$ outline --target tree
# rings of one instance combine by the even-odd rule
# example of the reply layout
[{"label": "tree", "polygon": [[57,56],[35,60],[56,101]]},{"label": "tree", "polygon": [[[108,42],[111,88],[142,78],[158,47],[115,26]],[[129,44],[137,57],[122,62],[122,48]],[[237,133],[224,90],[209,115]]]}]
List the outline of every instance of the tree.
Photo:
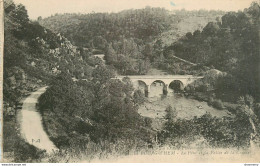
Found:
[{"label": "tree", "polygon": [[170,106],[168,106],[165,111],[166,113],[165,117],[168,121],[168,123],[171,123],[175,121],[177,116],[177,112],[175,108],[174,109]]},{"label": "tree", "polygon": [[15,10],[15,6],[16,7],[13,1],[11,0],[5,0],[4,3],[4,5],[5,13],[8,14],[14,10]]},{"label": "tree", "polygon": [[187,32],[189,33],[186,33],[186,36],[188,40],[192,39],[192,37],[193,37],[191,32]]},{"label": "tree", "polygon": [[254,109],[255,114],[257,115],[258,119],[260,119],[260,103],[256,103]]},{"label": "tree", "polygon": [[93,71],[92,73],[93,81],[98,84],[103,84],[108,81],[108,80],[114,76],[114,75],[113,71],[110,70],[103,65],[98,65]]},{"label": "tree", "polygon": [[254,98],[251,96],[250,95],[246,95],[245,98],[245,104],[249,106],[250,109],[252,109],[254,102]]},{"label": "tree", "polygon": [[237,103],[240,105],[237,108],[237,121],[244,124],[244,126],[250,126],[251,131],[247,131],[250,132],[250,135],[247,136],[250,137],[251,140],[254,139],[254,138],[258,133],[255,122],[258,121],[257,118],[257,117],[251,107],[252,107],[253,103],[253,98],[251,96],[247,95],[245,96],[247,97],[240,97]]},{"label": "tree", "polygon": [[216,23],[211,22],[209,23],[208,23],[206,27],[205,26],[202,32],[203,33],[206,35],[211,36],[216,35],[220,28],[218,24]]},{"label": "tree", "polygon": [[42,17],[40,15],[37,19],[38,22],[42,21]]},{"label": "tree", "polygon": [[144,60],[138,60],[137,64],[138,62],[138,74],[142,75],[147,73],[149,70],[151,65],[149,60],[148,59]]},{"label": "tree", "polygon": [[95,38],[94,36],[93,42],[92,42],[94,47],[96,48],[104,51],[107,46],[107,42],[106,39],[105,39],[101,36],[96,36]]},{"label": "tree", "polygon": [[134,101],[134,103],[139,105],[144,103],[145,101],[145,97],[144,93],[140,90],[135,90],[134,93],[133,97]]},{"label": "tree", "polygon": [[152,44],[148,43],[149,44],[146,44],[144,49],[143,52],[142,52],[145,57],[151,59],[153,54],[153,48]]},{"label": "tree", "polygon": [[27,13],[27,11],[24,5],[20,4],[17,6],[16,7],[14,11],[12,14],[13,17],[17,19],[17,21],[23,25],[24,25],[29,22],[29,17]]},{"label": "tree", "polygon": [[112,48],[112,44],[110,43],[107,48],[106,51],[105,55],[105,59],[107,64],[115,64],[113,63],[117,61],[117,54],[113,47]]},{"label": "tree", "polygon": [[157,56],[157,57],[161,55],[163,51],[162,40],[160,39],[156,41],[153,47],[154,51],[154,55],[153,58]]}]

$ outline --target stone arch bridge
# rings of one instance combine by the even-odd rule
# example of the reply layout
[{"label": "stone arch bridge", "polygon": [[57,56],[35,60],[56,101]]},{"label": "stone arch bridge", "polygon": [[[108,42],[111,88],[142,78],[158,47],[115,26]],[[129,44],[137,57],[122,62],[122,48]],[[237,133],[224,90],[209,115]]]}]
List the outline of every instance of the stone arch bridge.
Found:
[{"label": "stone arch bridge", "polygon": [[198,79],[203,78],[202,76],[184,75],[133,75],[129,76],[117,76],[113,79],[117,79],[121,80],[126,77],[127,78],[129,78],[132,82],[135,89],[140,89],[140,87],[144,87],[142,88],[141,88],[145,93],[145,95],[147,98],[152,90],[151,86],[158,84],[163,87],[163,93],[166,94],[167,94],[169,90],[172,90],[173,92],[173,87],[175,83],[181,91],[182,90],[189,84],[193,82]]}]

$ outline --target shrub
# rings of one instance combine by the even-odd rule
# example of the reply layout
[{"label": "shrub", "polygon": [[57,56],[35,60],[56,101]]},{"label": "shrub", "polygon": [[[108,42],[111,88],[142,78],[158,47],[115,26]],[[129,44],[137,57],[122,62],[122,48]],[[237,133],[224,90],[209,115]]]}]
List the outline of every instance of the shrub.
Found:
[{"label": "shrub", "polygon": [[168,106],[165,111],[166,113],[166,119],[168,120],[172,120],[176,118],[177,117],[177,113],[176,109],[171,107],[172,106]]},{"label": "shrub", "polygon": [[144,93],[140,90],[136,90],[134,93],[133,98],[134,96],[134,103],[137,104],[141,104],[145,102],[145,97]]},{"label": "shrub", "polygon": [[214,100],[213,97],[209,97],[208,104],[209,105],[213,105]]},{"label": "shrub", "polygon": [[255,113],[258,117],[260,120],[260,103],[256,103],[255,106],[254,111]]},{"label": "shrub", "polygon": [[214,100],[212,103],[212,105],[215,109],[216,108],[220,110],[224,109],[224,106],[221,100],[220,99],[216,99],[218,100]]},{"label": "shrub", "polygon": [[168,120],[165,124],[164,129],[159,134],[159,139],[161,143],[165,144],[169,144],[176,145],[176,143],[179,143],[181,147],[189,144],[195,141],[199,137],[203,137],[211,147],[244,147],[249,145],[250,137],[250,133],[253,132],[250,125],[248,118],[234,118],[236,119],[224,118],[226,117],[220,119],[212,116],[211,114],[206,114],[198,118],[196,117],[190,120],[184,119],[180,119],[173,121]]},{"label": "shrub", "polygon": [[28,143],[21,139],[15,143],[16,150],[14,154],[15,154],[14,158],[15,162],[40,162],[44,155],[44,151],[38,149],[32,145],[28,144]]}]

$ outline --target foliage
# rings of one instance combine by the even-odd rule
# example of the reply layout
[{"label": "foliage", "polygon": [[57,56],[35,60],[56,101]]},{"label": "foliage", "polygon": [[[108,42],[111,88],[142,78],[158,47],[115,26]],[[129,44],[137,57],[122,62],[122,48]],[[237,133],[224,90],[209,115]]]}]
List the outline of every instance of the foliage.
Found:
[{"label": "foliage", "polygon": [[165,111],[166,112],[165,119],[168,120],[168,123],[171,123],[176,120],[177,114],[175,107],[174,109],[170,106],[168,106]]},{"label": "foliage", "polygon": [[221,20],[215,23],[211,22],[207,24],[202,31],[196,31],[192,34],[188,33],[181,39],[166,49],[169,53],[170,49],[174,54],[176,56],[192,62],[208,66],[212,66],[217,69],[231,74],[233,78],[229,77],[225,78],[224,79],[221,85],[223,87],[227,85],[233,85],[232,91],[238,93],[244,94],[248,93],[259,100],[259,86],[260,82],[259,75],[259,32],[258,34],[259,26],[259,4],[254,1],[249,8],[238,12],[230,12],[224,15]]},{"label": "foliage", "polygon": [[81,152],[86,151],[85,147],[92,143],[102,147],[106,146],[110,144],[120,145],[119,141],[127,142],[136,141],[136,146],[140,146],[142,143],[145,144],[151,141],[149,128],[150,123],[149,123],[137,113],[137,109],[133,101],[131,83],[126,79],[122,81],[110,79],[113,74],[107,67],[101,65],[96,67],[93,72],[91,81],[81,81],[73,82],[70,75],[63,73],[54,78],[51,85],[43,95],[39,99],[39,107],[41,111],[46,129],[50,136],[50,137],[58,147],[64,150],[69,149],[80,148]]},{"label": "foliage", "polygon": [[213,107],[219,109],[220,110],[224,109],[224,106],[221,100],[220,99],[216,99],[218,100],[215,100],[211,103]]},{"label": "foliage", "polygon": [[68,40],[60,35],[54,33],[35,22],[30,21],[28,17],[27,11],[23,5],[15,5],[12,0],[4,1],[5,13],[4,21],[5,25],[4,31],[5,35],[4,60],[4,81],[3,85],[4,115],[4,131],[10,130],[10,132],[4,132],[4,144],[8,145],[12,144],[9,149],[6,145],[2,151],[14,153],[14,159],[18,162],[37,162],[42,157],[43,152],[25,142],[20,135],[16,132],[18,128],[16,121],[17,106],[20,104],[21,99],[39,87],[45,85],[62,70],[66,69],[65,73],[70,74],[70,78],[73,77],[83,78],[90,77],[92,69],[88,64],[88,58],[82,59],[88,53],[82,54],[75,49]]},{"label": "foliage", "polygon": [[254,107],[255,114],[257,115],[258,119],[260,119],[260,103],[256,103]]},{"label": "foliage", "polygon": [[[153,143],[154,131],[151,130],[151,119],[141,117],[137,112],[137,105],[144,103],[144,95],[139,91],[133,92],[132,82],[127,78],[121,81],[112,79],[116,72],[112,69],[117,69],[117,73],[125,75],[137,74],[143,75],[153,66],[166,70],[174,74],[200,74],[209,69],[205,65],[230,73],[224,74],[207,73],[204,79],[196,81],[187,88],[189,92],[213,92],[219,98],[231,98],[229,94],[233,94],[233,99],[242,96],[239,100],[235,119],[224,118],[219,119],[207,114],[201,117],[190,120],[181,120],[176,118],[176,111],[168,106],[166,110],[166,121],[164,129],[159,136],[160,143],[182,144],[191,142],[202,136],[211,146],[222,147],[231,146],[247,146],[258,120],[255,114],[259,112],[259,104],[255,104],[259,99],[259,72],[258,68],[259,58],[259,37],[258,33],[259,17],[259,6],[256,2],[243,12],[232,12],[225,15],[215,23],[208,23],[203,30],[187,34],[171,46],[164,48],[164,43],[161,37],[165,31],[169,31],[175,21],[179,22],[182,18],[173,18],[166,10],[158,8],[149,8],[123,11],[119,13],[95,13],[84,15],[68,14],[55,16],[45,19],[38,18],[39,23],[30,21],[24,5],[16,5],[12,3],[8,7],[5,0],[5,21],[4,92],[4,116],[10,117],[5,112],[10,108],[14,109],[19,101],[28,91],[32,91],[41,82],[48,83],[49,87],[45,93],[38,99],[45,129],[54,143],[61,149],[60,155],[93,154],[111,153],[115,151],[126,155],[131,149],[140,149]],[[15,155],[17,161],[33,161],[42,157],[43,153],[19,139],[14,145],[18,148]],[[223,109],[223,103],[219,100],[212,98],[210,103],[219,109]],[[91,55],[104,53],[107,66],[99,59]],[[7,145],[13,144],[8,138],[9,132],[4,132],[4,137]],[[42,24],[63,34],[68,38],[53,32],[41,26]],[[6,131],[6,124],[14,122],[6,120],[4,127]],[[199,64],[194,65],[186,60]],[[176,15],[186,15],[180,12]],[[28,150],[28,154],[21,153]]]},{"label": "foliage", "polygon": [[[174,11],[174,14],[171,12],[161,8],[155,8],[147,7],[143,9],[127,10],[117,13],[102,13],[80,14],[59,14],[43,19],[38,20],[40,24],[58,33],[62,33],[64,35],[74,44],[80,47],[90,49],[94,55],[97,52],[105,54],[107,64],[112,65],[116,68],[119,74],[128,75],[142,75],[147,73],[151,65],[162,69],[166,69],[170,73],[177,74],[181,73],[183,74],[192,72],[191,66],[181,63],[177,65],[174,64],[179,62],[170,63],[169,55],[163,55],[163,49],[165,43],[174,42],[184,33],[189,31],[184,27],[190,27],[195,30],[205,24],[209,20],[214,20],[217,16],[221,16],[225,12],[217,11]],[[197,22],[192,20],[200,19]]]},{"label": "foliage", "polygon": [[[164,128],[165,130],[160,133],[160,141],[163,143],[169,143],[175,145],[186,144],[190,144],[198,138],[202,136],[208,142],[210,146],[217,147],[245,147],[249,145],[250,133],[252,133],[252,129],[250,124],[248,120],[244,119],[244,120],[237,118],[233,120],[229,118],[224,118],[220,119],[213,117],[209,114],[206,114],[199,118],[195,117],[190,120],[184,120],[186,119],[181,120],[179,119],[175,121],[167,121]],[[179,142],[182,140],[183,142]]]},{"label": "foliage", "polygon": [[139,105],[144,103],[145,101],[145,94],[140,90],[135,90],[134,92],[133,99],[134,103]]},{"label": "foliage", "polygon": [[54,33],[43,27],[37,22],[33,22],[29,21],[27,11],[23,5],[15,5],[11,0],[5,3],[5,29],[4,66],[4,102],[12,106],[19,101],[24,92],[31,89],[31,80],[35,79],[33,84],[37,84],[42,81],[45,83],[47,82],[58,73],[64,69],[74,77],[79,78],[86,78],[90,76],[92,69],[88,64],[91,62],[87,52],[85,51],[78,52],[73,49],[75,49],[68,40],[60,35]]},{"label": "foliage", "polygon": [[61,15],[57,15],[41,20],[40,23],[46,27],[48,27],[54,31],[64,33],[64,35],[68,37],[69,40],[74,42],[78,46],[88,47],[89,45],[93,45],[94,47],[102,50],[108,41],[109,42],[119,40],[123,36],[126,38],[130,38],[132,37],[144,40],[147,40],[156,36],[169,27],[169,22],[170,20],[166,10],[159,8],[152,8],[148,7],[144,9],[132,10],[127,10],[117,13],[93,13],[84,15],[70,14]]},{"label": "foliage", "polygon": [[144,42],[150,42],[162,32],[168,29],[171,20],[166,10],[159,8],[152,8],[148,7],[144,9],[132,10],[128,10],[117,13],[95,13],[83,15],[69,14],[61,15],[57,15],[44,19],[40,20],[40,24],[44,25],[44,26],[54,30],[54,31],[63,33],[74,44],[78,46],[90,49],[95,54],[94,52],[105,53],[106,62],[117,69],[119,74],[127,75],[140,74],[138,75],[146,74],[150,67],[150,63],[148,58],[145,59],[142,54]]},{"label": "foliage", "polygon": [[25,142],[25,140],[20,137],[19,129],[19,125],[16,121],[16,117],[5,116],[3,119],[3,129],[4,141],[3,147],[4,151],[3,156],[5,162],[39,162],[44,155],[44,153],[42,150],[38,149],[32,145],[28,144],[30,143]]}]

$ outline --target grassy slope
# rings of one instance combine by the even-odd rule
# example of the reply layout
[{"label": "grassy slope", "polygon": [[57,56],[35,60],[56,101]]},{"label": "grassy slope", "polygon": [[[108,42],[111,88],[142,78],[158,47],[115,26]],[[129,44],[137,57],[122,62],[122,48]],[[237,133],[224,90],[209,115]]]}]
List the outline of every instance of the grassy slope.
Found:
[{"label": "grassy slope", "polygon": [[173,43],[175,42],[187,33],[189,32],[193,32],[192,33],[197,30],[201,30],[200,31],[209,23],[207,22],[215,22],[217,17],[221,17],[222,16],[221,14],[215,15],[192,15],[186,14],[188,15],[183,15],[177,16],[179,15],[172,14],[172,17],[180,17],[179,20],[179,21],[173,23],[169,31],[163,32],[159,38],[160,39],[162,40],[163,44],[163,46],[169,46]]}]

